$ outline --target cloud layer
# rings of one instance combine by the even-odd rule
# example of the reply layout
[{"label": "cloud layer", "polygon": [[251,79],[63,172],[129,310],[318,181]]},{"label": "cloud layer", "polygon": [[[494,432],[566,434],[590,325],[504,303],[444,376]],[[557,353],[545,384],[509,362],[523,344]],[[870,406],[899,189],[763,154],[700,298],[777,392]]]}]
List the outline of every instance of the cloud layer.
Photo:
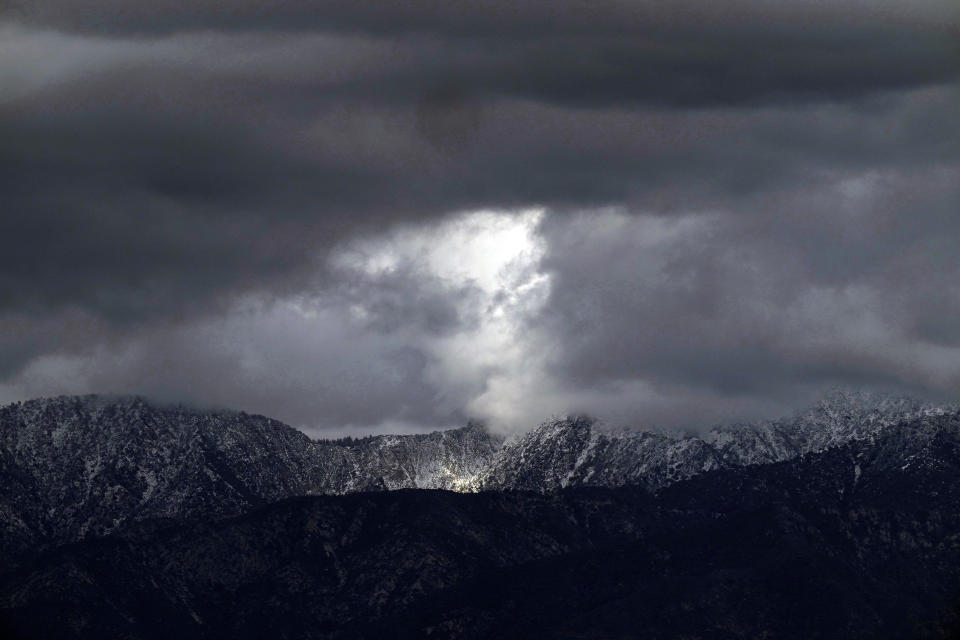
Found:
[{"label": "cloud layer", "polygon": [[789,409],[830,384],[866,385],[954,397],[958,389],[958,262],[954,245],[960,231],[960,11],[954,2],[734,2],[491,2],[462,5],[434,2],[136,2],[5,2],[0,16],[0,394],[7,399],[58,392],[135,391],[266,412],[310,428],[429,428],[477,416],[516,429],[554,413],[585,410],[630,422],[692,425]]}]

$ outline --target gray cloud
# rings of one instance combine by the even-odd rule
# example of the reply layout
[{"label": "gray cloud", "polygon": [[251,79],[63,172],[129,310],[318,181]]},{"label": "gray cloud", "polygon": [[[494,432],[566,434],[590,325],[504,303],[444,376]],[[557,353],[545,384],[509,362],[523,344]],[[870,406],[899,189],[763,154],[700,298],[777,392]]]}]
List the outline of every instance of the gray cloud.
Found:
[{"label": "gray cloud", "polygon": [[[684,389],[695,401],[714,396],[761,406],[772,400],[795,406],[832,385],[848,385],[892,389],[941,398],[954,398],[960,385],[960,368],[953,363],[958,353],[956,283],[960,261],[948,246],[960,231],[955,213],[960,202],[960,165],[908,174],[837,175],[830,181],[743,204],[752,208],[748,216],[736,210],[662,217],[610,212],[557,221],[546,230],[549,251],[544,267],[553,274],[554,294],[538,322],[549,328],[551,339],[562,346],[552,370],[562,372],[572,389],[596,388],[602,399],[605,386],[643,381],[672,394]],[[634,419],[644,416],[642,403],[632,411]],[[601,412],[600,403],[592,402],[589,409]]]},{"label": "gray cloud", "polygon": [[786,3],[767,0],[737,0],[720,7],[693,0],[680,0],[667,4],[641,0],[629,2],[606,0],[587,3],[560,0],[554,3],[493,1],[456,6],[437,0],[377,1],[373,0],[277,1],[268,7],[254,0],[233,0],[228,4],[201,0],[189,4],[176,0],[160,0],[151,4],[130,4],[117,0],[95,0],[82,9],[65,0],[8,1],[7,10],[23,21],[108,32],[153,32],[205,27],[262,29],[336,29],[391,34],[410,32],[436,32],[460,35],[549,33],[558,31],[581,32],[616,32],[672,29],[690,31],[721,29],[817,28],[885,25],[910,26],[942,26],[944,19],[956,15],[956,6],[947,0],[920,0],[907,8],[891,0],[844,0],[826,5],[815,0],[795,0]]},{"label": "gray cloud", "polygon": [[[763,412],[830,383],[883,385],[929,393],[954,394],[958,379],[948,360],[959,339],[956,256],[960,119],[960,14],[954,2],[849,2],[625,3],[290,3],[230,2],[74,3],[44,0],[6,3],[0,14],[0,363],[4,396],[87,390],[137,390],[262,410],[313,426],[443,423],[478,412],[518,421],[579,407],[643,417],[699,406],[684,421],[711,411]],[[550,296],[537,304],[510,303],[512,328],[549,356],[526,368],[515,362],[450,369],[461,340],[485,345],[492,316],[473,311],[510,296],[408,262],[382,274],[339,268],[330,256],[403,227],[427,237],[463,211],[544,208],[542,256],[522,267],[549,278]],[[507,409],[510,384],[543,398],[523,412]],[[322,305],[315,318],[282,311],[301,298]],[[209,340],[218,325],[230,338],[229,349]],[[256,298],[261,312],[239,311]]]}]

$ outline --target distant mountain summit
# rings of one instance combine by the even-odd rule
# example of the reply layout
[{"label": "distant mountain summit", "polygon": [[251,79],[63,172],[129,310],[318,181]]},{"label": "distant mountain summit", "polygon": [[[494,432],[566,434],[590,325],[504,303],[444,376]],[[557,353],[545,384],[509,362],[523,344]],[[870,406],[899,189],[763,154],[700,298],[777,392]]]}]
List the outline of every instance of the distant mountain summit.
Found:
[{"label": "distant mountain summit", "polygon": [[792,417],[749,424],[728,425],[711,430],[705,439],[720,453],[725,463],[736,465],[761,464],[789,459],[808,453],[826,450],[853,440],[871,439],[888,427],[923,416],[943,415],[957,408],[926,404],[908,397],[846,389],[837,389],[826,394],[815,406]]}]

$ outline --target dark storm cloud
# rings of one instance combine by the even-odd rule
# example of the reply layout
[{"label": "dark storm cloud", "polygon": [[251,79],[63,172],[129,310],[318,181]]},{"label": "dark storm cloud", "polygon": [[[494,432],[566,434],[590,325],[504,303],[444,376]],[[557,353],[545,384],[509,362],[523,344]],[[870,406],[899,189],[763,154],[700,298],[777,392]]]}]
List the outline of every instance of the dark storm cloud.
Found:
[{"label": "dark storm cloud", "polygon": [[[589,105],[631,102],[692,106],[820,96],[849,97],[880,89],[913,86],[955,78],[958,70],[958,8],[948,0],[912,3],[908,9],[894,2],[733,2],[720,6],[702,2],[488,2],[484,3],[398,2],[195,2],[130,3],[111,0],[88,3],[33,0],[13,3],[7,13],[28,23],[102,35],[161,35],[183,31],[210,30],[263,33],[304,32],[341,33],[405,43],[402,53],[412,63],[406,72],[377,85],[352,88],[385,99],[399,99],[439,74],[441,83],[455,76],[469,91],[522,96],[568,104]],[[428,41],[429,47],[411,47],[412,40]]]},{"label": "dark storm cloud", "polygon": [[[258,87],[258,77],[284,72],[285,56],[264,54],[266,68],[210,67],[207,45],[233,56],[242,44],[191,38],[163,45],[159,51],[127,68],[132,43],[97,53],[99,66],[0,105],[0,166],[6,200],[3,298],[10,303],[93,305],[117,320],[161,312],[166,305],[205,305],[236,288],[271,285],[311,265],[310,256],[345,233],[382,223],[480,206],[512,206],[539,203],[562,207],[645,201],[659,208],[736,197],[838,165],[925,162],[950,150],[942,145],[943,127],[956,128],[950,116],[902,98],[878,99],[843,108],[759,108],[749,113],[717,111],[670,112],[648,107],[578,109],[527,101],[482,102],[461,85],[429,87],[419,101],[394,106],[328,97],[324,80],[272,94],[275,78]],[[328,52],[329,47],[305,45],[288,50]],[[82,57],[85,41],[74,43]],[[266,49],[282,45],[259,42]]]},{"label": "dark storm cloud", "polygon": [[[424,342],[480,321],[462,312],[473,292],[402,271],[370,279],[326,268],[331,249],[400,224],[424,228],[459,210],[545,206],[550,212],[544,228],[553,293],[538,320],[558,346],[556,375],[580,387],[643,379],[676,388],[703,389],[704,397],[779,394],[811,381],[916,383],[943,390],[953,378],[935,375],[937,351],[896,368],[929,344],[950,348],[960,340],[952,318],[960,309],[951,239],[956,237],[960,54],[960,12],[954,2],[673,2],[442,3],[438,2],[153,2],[17,0],[0,5],[0,208],[0,370],[9,380],[41,360],[49,373],[64,365],[43,357],[86,357],[102,346],[125,344],[124,377],[87,369],[60,376],[107,386],[125,378],[143,377],[143,388],[176,395],[174,363],[134,375],[156,353],[190,353],[194,393],[231,404],[231,378],[202,383],[241,356],[200,348],[191,333],[235,312],[239,298],[281,301],[320,289],[344,309],[364,301],[369,346],[341,315],[315,330],[357,344],[356,372],[310,381],[359,380],[364,366],[405,352],[407,387],[386,373],[358,386],[387,388],[374,402],[346,392],[330,420],[371,424],[382,419],[434,422],[443,384],[424,382]],[[855,311],[868,312],[902,342],[873,357],[853,334],[810,347],[816,315],[848,322]],[[643,250],[642,236],[658,217],[694,226]],[[635,220],[610,236],[602,232],[610,217],[569,215],[611,206]],[[256,402],[272,409],[297,403],[276,384]],[[287,415],[304,422],[318,405],[304,402]],[[265,329],[233,324],[237,343]],[[344,358],[300,337],[326,359]],[[293,342],[273,343],[279,353],[296,353]],[[262,320],[298,332],[266,312]],[[333,407],[333,392],[316,394]],[[644,282],[644,268],[660,275]]]},{"label": "dark storm cloud", "polygon": [[481,3],[450,3],[439,0],[282,0],[266,5],[256,0],[208,1],[158,0],[152,3],[126,3],[121,0],[93,0],[80,7],[66,0],[7,0],[8,11],[21,19],[63,27],[115,32],[135,31],[152,32],[194,28],[306,29],[317,28],[364,31],[391,34],[406,32],[436,32],[456,35],[502,33],[525,35],[558,31],[581,32],[602,31],[610,33],[648,29],[706,30],[716,25],[724,29],[773,28],[779,25],[803,28],[858,24],[936,25],[957,10],[949,0],[921,0],[908,7],[890,0],[844,0],[827,4],[814,0],[773,1],[769,0],[737,0],[718,6],[695,0],[677,0],[667,3],[644,0],[612,0],[537,2],[490,1]]}]

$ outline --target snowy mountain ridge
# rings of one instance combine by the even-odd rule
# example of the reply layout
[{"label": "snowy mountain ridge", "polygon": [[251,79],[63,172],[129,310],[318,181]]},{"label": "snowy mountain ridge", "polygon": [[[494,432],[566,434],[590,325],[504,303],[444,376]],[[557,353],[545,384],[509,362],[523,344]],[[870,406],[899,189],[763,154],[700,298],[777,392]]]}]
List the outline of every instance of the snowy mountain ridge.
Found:
[{"label": "snowy mountain ridge", "polygon": [[854,441],[869,439],[898,424],[957,411],[900,398],[843,392],[829,396],[813,408],[790,419],[716,428],[702,436],[680,436],[654,432],[609,430],[587,418],[552,420],[507,443],[478,425],[426,434],[370,437],[348,441],[313,440],[292,427],[266,417],[231,411],[200,411],[177,406],[159,406],[137,397],[62,397],[27,401],[0,407],[0,549],[26,549],[38,543],[57,544],[110,533],[136,522],[233,515],[286,497],[413,488],[445,489],[454,491],[517,490],[548,492],[571,486],[617,486],[637,484],[654,491],[704,472],[787,460]]},{"label": "snowy mountain ridge", "polygon": [[647,431],[609,430],[585,417],[574,417],[546,422],[518,439],[506,443],[497,453],[490,465],[468,487],[484,490],[516,489],[548,491],[569,486],[616,486],[638,484],[656,490],[682,479],[712,470],[778,462],[825,450],[854,441],[871,439],[886,429],[907,421],[954,412],[955,408],[925,404],[909,398],[847,390],[837,390],[828,394],[813,407],[790,418],[716,427],[702,436],[685,436]]},{"label": "snowy mountain ridge", "polygon": [[408,488],[457,489],[463,478],[472,478],[491,459],[501,441],[477,425],[426,434],[367,438],[348,443],[312,440],[296,429],[266,417],[231,411],[199,411],[179,406],[158,406],[138,397],[81,396],[33,400],[0,407],[0,526],[5,544],[27,548],[37,539],[56,544],[95,535],[105,535],[136,521],[232,515],[260,505],[294,496]]},{"label": "snowy mountain ridge", "polygon": [[[136,524],[112,536],[65,545],[0,573],[0,624],[24,638],[136,638],[144,640],[278,637],[329,640],[440,637],[452,640],[635,637],[637,628],[655,638],[857,638],[956,639],[960,521],[960,413],[923,415],[859,440],[783,462],[722,469],[673,483],[654,494],[634,486],[539,492],[382,491],[283,500],[233,517]],[[585,459],[600,446],[599,433],[584,421],[570,429],[554,424],[545,428],[553,439],[580,442],[586,437]]]}]

